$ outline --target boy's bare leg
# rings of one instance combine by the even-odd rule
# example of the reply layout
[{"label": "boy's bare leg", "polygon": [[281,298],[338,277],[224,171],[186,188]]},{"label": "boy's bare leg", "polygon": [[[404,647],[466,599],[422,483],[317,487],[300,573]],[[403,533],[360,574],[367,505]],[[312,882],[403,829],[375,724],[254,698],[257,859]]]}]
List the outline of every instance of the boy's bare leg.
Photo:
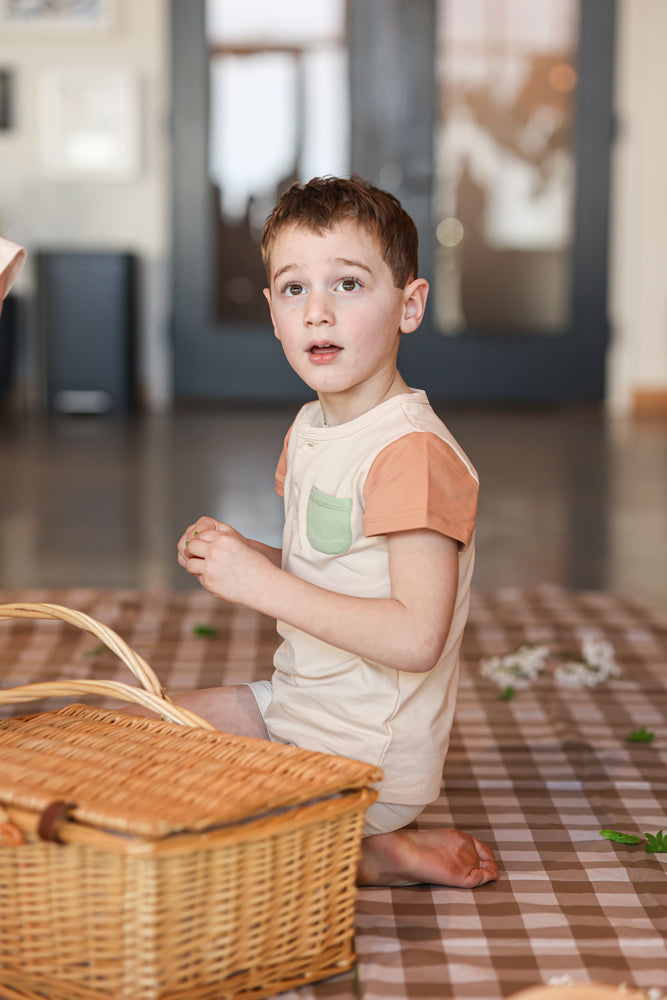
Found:
[{"label": "boy's bare leg", "polygon": [[[221,731],[245,737],[254,737],[268,740],[269,736],[256,700],[250,688],[246,685],[235,685],[183,692],[172,697],[173,703],[191,710],[209,721]],[[134,706],[126,710],[134,714],[152,716],[156,714],[141,707]]]},{"label": "boy's bare leg", "polygon": [[[455,829],[442,829],[430,831],[413,831],[403,829],[367,837],[362,840],[362,855],[358,870],[357,884],[362,885],[394,885],[427,883],[466,888],[474,888],[497,878],[498,870],[493,853],[489,847],[471,836]],[[176,695],[172,700],[205,718],[222,731],[246,737],[269,739],[262,715],[250,688],[246,684],[197,690]],[[155,714],[139,706],[126,709],[134,714],[149,715]]]},{"label": "boy's bare leg", "polygon": [[498,878],[498,869],[492,850],[482,842],[456,829],[442,829],[427,831],[401,830],[370,836],[362,839],[362,856],[358,869],[357,884],[394,886],[419,883],[427,883],[466,888],[474,888]]}]

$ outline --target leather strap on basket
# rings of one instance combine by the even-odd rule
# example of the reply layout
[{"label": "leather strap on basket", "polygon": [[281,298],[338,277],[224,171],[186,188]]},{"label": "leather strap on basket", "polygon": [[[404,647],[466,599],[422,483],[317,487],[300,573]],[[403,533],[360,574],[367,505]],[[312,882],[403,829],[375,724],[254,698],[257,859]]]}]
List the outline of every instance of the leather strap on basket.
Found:
[{"label": "leather strap on basket", "polygon": [[76,807],[76,803],[68,803],[63,800],[56,800],[49,804],[41,814],[37,829],[37,835],[41,840],[54,843],[64,843],[58,835],[58,827],[61,822],[65,821]]}]

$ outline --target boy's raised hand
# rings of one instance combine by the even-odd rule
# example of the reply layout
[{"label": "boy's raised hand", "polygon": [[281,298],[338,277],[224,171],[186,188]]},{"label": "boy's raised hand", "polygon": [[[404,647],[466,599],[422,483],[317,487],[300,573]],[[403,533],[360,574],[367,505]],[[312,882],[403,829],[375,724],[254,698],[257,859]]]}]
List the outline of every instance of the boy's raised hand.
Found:
[{"label": "boy's raised hand", "polygon": [[227,529],[232,530],[230,526],[218,521],[212,517],[206,516],[202,516],[192,525],[187,528],[179,540],[177,548],[178,554],[178,562],[182,567],[187,568],[188,550],[189,544],[204,531]]},{"label": "boy's raised hand", "polygon": [[213,595],[229,601],[255,607],[268,573],[275,569],[272,559],[254,541],[248,539],[229,525],[209,517],[203,517],[187,529],[178,544],[178,562]]}]

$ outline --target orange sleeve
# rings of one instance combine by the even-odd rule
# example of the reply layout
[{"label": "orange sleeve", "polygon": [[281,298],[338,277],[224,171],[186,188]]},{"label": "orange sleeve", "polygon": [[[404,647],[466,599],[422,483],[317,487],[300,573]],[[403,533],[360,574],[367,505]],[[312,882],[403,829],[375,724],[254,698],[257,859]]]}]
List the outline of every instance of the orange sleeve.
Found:
[{"label": "orange sleeve", "polygon": [[284,496],[284,488],[287,466],[287,450],[293,424],[289,429],[284,439],[283,448],[275,472],[275,490],[278,495]]},{"label": "orange sleeve", "polygon": [[420,528],[430,528],[455,539],[466,547],[472,538],[476,519],[479,484],[474,474],[446,441],[429,432],[413,432],[402,437],[383,449],[373,462],[364,486],[365,511],[362,520],[365,535],[370,536]]}]

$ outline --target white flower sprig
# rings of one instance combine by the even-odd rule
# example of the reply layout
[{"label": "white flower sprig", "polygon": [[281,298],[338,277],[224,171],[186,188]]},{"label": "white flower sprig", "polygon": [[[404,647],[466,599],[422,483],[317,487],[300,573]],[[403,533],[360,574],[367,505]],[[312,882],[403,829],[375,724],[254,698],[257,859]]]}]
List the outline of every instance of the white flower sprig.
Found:
[{"label": "white flower sprig", "polygon": [[557,683],[562,686],[577,687],[593,687],[605,681],[610,677],[619,676],[620,672],[615,661],[613,646],[608,643],[592,635],[583,638],[581,650],[582,656],[580,660],[569,659],[555,669],[554,676]]},{"label": "white flower sprig", "polygon": [[482,675],[495,682],[501,688],[511,687],[518,688],[525,687],[535,680],[544,668],[549,651],[548,647],[544,645],[525,644],[503,656],[494,656],[482,661],[481,666]]},{"label": "white flower sprig", "polygon": [[524,644],[502,656],[493,656],[482,660],[480,667],[482,675],[503,689],[503,698],[512,697],[516,689],[528,687],[543,671],[551,654],[561,660],[554,670],[554,679],[558,685],[573,687],[592,687],[620,674],[612,645],[593,634],[587,634],[582,639],[580,656],[550,650],[548,645]]}]

